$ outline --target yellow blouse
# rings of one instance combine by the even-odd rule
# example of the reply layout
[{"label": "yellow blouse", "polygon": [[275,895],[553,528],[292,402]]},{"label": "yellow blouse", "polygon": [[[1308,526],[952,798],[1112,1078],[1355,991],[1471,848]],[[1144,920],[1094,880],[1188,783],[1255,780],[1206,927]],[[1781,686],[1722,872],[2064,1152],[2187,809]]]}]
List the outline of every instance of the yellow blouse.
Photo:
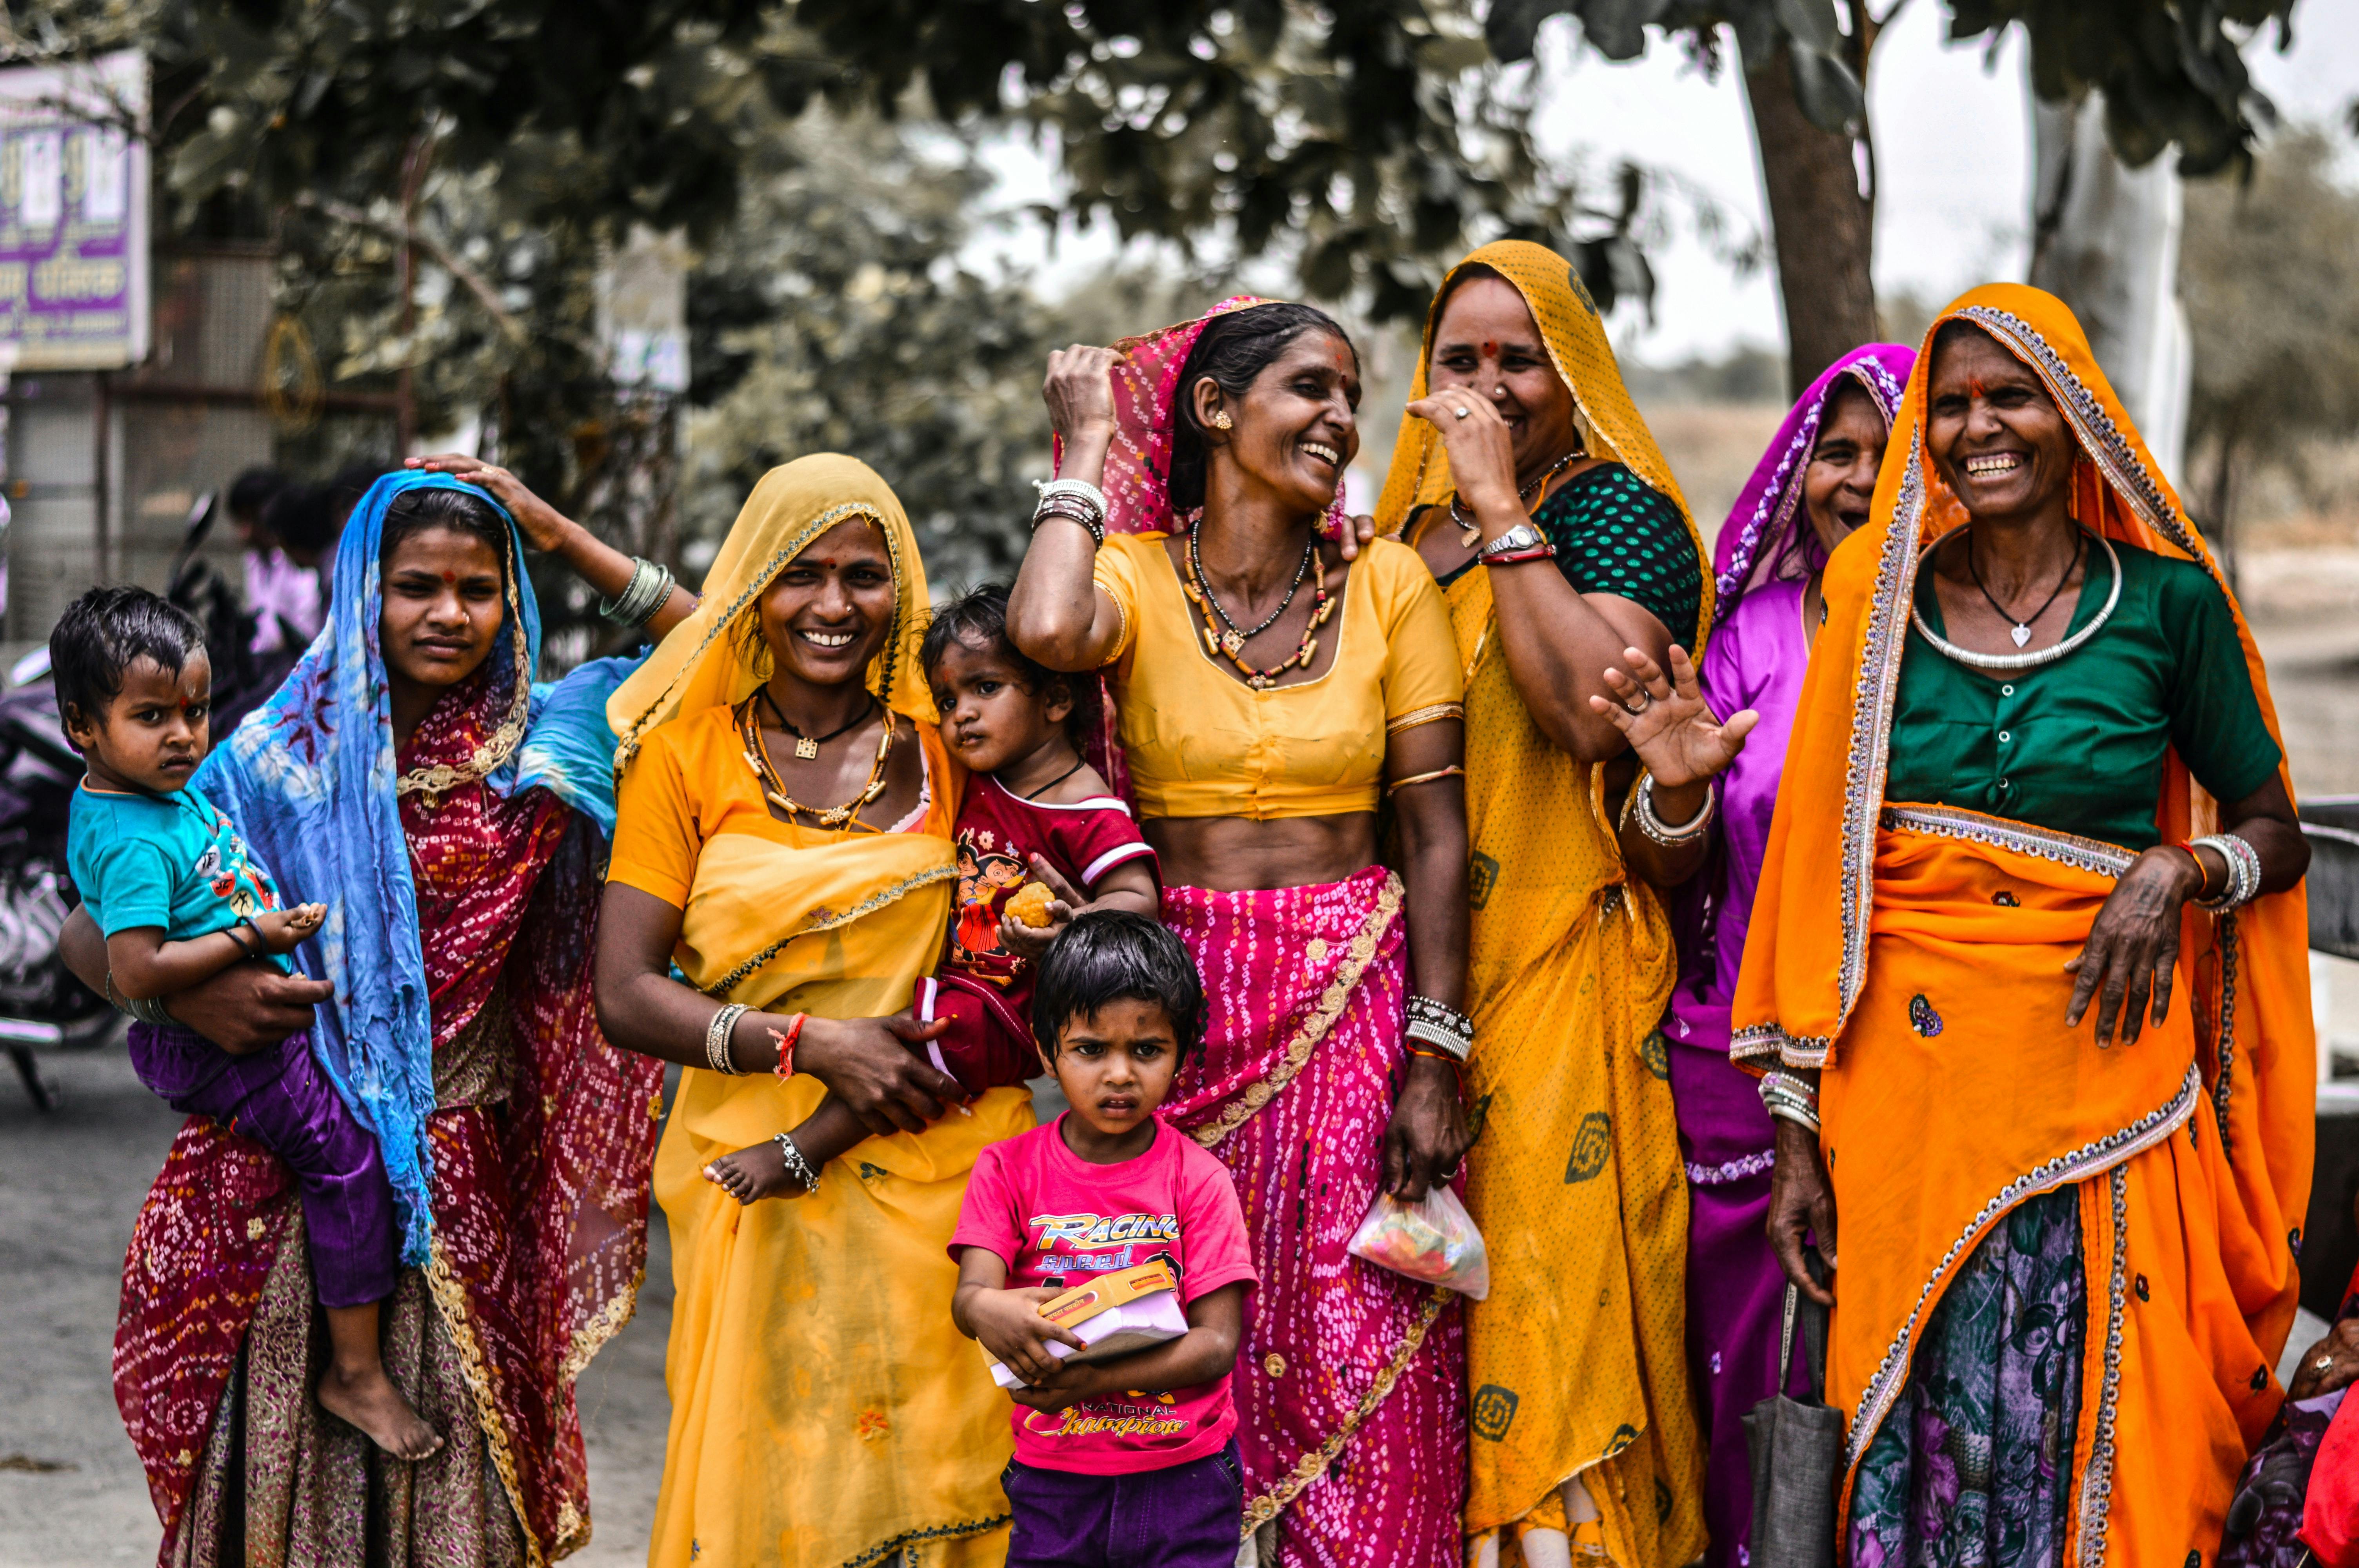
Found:
[{"label": "yellow blouse", "polygon": [[1463,679],[1443,595],[1416,552],[1393,540],[1375,539],[1351,567],[1332,634],[1339,639],[1332,666],[1315,680],[1256,691],[1228,673],[1204,648],[1199,619],[1163,546],[1164,534],[1110,535],[1096,556],[1095,580],[1121,612],[1122,632],[1109,671],[1118,708],[1119,734],[1143,816],[1283,818],[1375,811],[1380,799],[1388,726],[1439,716],[1427,711],[1462,701]]}]

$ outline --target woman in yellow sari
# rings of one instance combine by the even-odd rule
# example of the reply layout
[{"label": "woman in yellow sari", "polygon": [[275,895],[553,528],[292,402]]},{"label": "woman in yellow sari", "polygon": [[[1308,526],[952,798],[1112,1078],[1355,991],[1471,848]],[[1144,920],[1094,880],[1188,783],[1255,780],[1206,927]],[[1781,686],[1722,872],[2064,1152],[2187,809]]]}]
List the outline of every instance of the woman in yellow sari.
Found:
[{"label": "woman in yellow sari", "polygon": [[1796,718],[1734,1011],[1733,1055],[1769,1069],[1763,1098],[1778,1119],[1770,1238],[1799,1284],[1806,1230],[1834,1271],[1827,1394],[1849,1423],[1840,1509],[1854,1565],[2209,1564],[2239,1465],[2283,1397],[2271,1374],[2296,1307],[2298,1228],[2310,1181],[2313,1071],[2300,842],[2260,661],[2218,568],[2098,370],[2071,313],[2047,294],[2011,284],[1975,289],[1940,314],[1915,365],[1866,524],[1835,551],[1823,583],[1827,607]]},{"label": "woman in yellow sari", "polygon": [[[1379,529],[1402,531],[1442,582],[1463,667],[1473,920],[1466,999],[1480,1041],[1470,1065],[1481,1137],[1469,1160],[1465,1198],[1492,1250],[1492,1293],[1467,1312],[1471,1449],[1464,1523],[1473,1561],[1561,1564],[1586,1549],[1624,1568],[1686,1563],[1702,1548],[1702,1462],[1683,1354],[1686,1192],[1659,1021],[1675,975],[1669,930],[1656,892],[1630,873],[1607,796],[1628,791],[1635,765],[1621,730],[1584,699],[1649,698],[1600,678],[1609,665],[1652,672],[1674,644],[1697,649],[1712,604],[1701,545],[1669,470],[1625,390],[1601,321],[1569,262],[1538,245],[1508,241],[1480,248],[1451,272],[1431,309],[1409,413],[1376,514]],[[1690,848],[1701,850],[1706,796],[1702,781],[1649,793],[1658,822],[1695,825]]]},{"label": "woman in yellow sari", "polygon": [[[687,1065],[656,1161],[655,1193],[670,1223],[677,1299],[666,1369],[673,1412],[649,1563],[839,1568],[904,1554],[910,1564],[995,1563],[1006,1551],[1006,1406],[947,1313],[956,1272],[946,1249],[976,1152],[1033,1125],[1025,1090],[994,1089],[931,1126],[958,1089],[904,1046],[921,1033],[896,1020],[941,946],[956,871],[951,829],[960,790],[915,658],[928,602],[924,574],[905,514],[886,483],[857,460],[818,455],[771,470],[751,494],[703,585],[700,605],[609,703],[624,776],[597,957],[600,1012],[616,1044]],[[832,1088],[878,1134],[825,1169],[807,1196],[741,1206],[701,1174],[711,1159],[796,1127]]]}]

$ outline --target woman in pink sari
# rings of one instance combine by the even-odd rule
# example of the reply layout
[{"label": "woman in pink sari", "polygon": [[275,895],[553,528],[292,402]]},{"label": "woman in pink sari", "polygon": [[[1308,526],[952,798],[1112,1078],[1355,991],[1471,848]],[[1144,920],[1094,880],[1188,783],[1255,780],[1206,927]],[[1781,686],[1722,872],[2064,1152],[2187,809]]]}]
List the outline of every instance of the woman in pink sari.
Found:
[{"label": "woman in pink sari", "polygon": [[[1380,539],[1347,557],[1337,530],[1340,478],[1358,447],[1359,362],[1347,338],[1326,316],[1301,306],[1234,299],[1203,319],[1110,349],[1075,347],[1052,357],[1047,389],[1067,478],[1047,493],[1010,606],[1009,629],[1026,654],[1056,670],[1106,670],[1117,708],[1118,756],[1166,874],[1163,916],[1194,953],[1211,1002],[1205,1056],[1186,1067],[1163,1115],[1223,1159],[1239,1189],[1261,1283],[1235,1372],[1249,1534],[1288,1568],[1428,1568],[1459,1560],[1465,1442],[1462,1338],[1454,1297],[1347,1255],[1346,1243],[1380,1190],[1414,1201],[1454,1172],[1466,1142],[1456,1075],[1473,1034],[1462,1013],[1468,916],[1460,665],[1440,592],[1411,550]],[[1377,808],[1388,795],[1398,835],[1397,871],[1378,861]]]},{"label": "woman in pink sari", "polygon": [[1866,518],[1889,427],[1916,356],[1906,347],[1873,343],[1847,354],[1816,379],[1788,413],[1719,535],[1716,552],[1717,613],[1699,678],[1713,713],[1755,709],[1760,719],[1721,782],[1724,798],[1709,869],[1688,886],[1677,923],[1682,968],[1663,1027],[1690,1193],[1688,1340],[1708,1446],[1705,1501],[1709,1568],[1735,1568],[1745,1562],[1753,1500],[1741,1416],[1775,1391],[1784,1274],[1765,1236],[1774,1138],[1754,1079],[1730,1063],[1728,1017],[1789,735],[1812,638],[1824,611],[1817,585],[1831,549]]}]

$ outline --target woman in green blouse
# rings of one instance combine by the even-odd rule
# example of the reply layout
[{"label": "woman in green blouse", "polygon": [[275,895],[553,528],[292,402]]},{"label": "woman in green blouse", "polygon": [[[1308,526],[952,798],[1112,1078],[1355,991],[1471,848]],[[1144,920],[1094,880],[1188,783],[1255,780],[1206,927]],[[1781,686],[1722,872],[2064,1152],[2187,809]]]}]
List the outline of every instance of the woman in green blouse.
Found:
[{"label": "woman in green blouse", "polygon": [[[1824,580],[1828,609],[1799,708],[1734,1011],[1733,1054],[1760,1068],[1777,1133],[1769,1234],[1796,1286],[1833,1307],[1826,1380],[1848,1431],[1840,1512],[1854,1566],[2211,1563],[2235,1473],[2283,1397],[2271,1378],[2294,1308],[2313,1076],[2300,881],[2307,863],[2258,662],[2217,568],[2114,398],[2068,310],[2038,290],[2001,285],[1966,295],[1935,323],[1897,418],[1870,522],[1835,552]],[[1830,1290],[1806,1271],[1806,1245],[1833,1270]]]}]

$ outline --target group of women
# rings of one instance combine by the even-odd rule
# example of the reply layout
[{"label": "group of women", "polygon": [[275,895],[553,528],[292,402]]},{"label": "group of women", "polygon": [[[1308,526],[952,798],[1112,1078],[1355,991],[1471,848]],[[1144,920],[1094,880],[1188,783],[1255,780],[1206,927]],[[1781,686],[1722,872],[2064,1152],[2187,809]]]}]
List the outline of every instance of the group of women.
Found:
[{"label": "group of women", "polygon": [[[1240,1560],[1299,1567],[1745,1563],[1752,1500],[1740,1417],[1798,1379],[1777,1350],[1788,1281],[1834,1305],[1825,1387],[1847,1423],[1838,1499],[1847,1562],[1876,1565],[2211,1563],[2236,1473],[2283,1397],[2271,1372],[2292,1317],[2311,1108],[2299,842],[2261,667],[2222,575],[2057,302],[2025,287],[1978,289],[1942,313],[1921,348],[1863,347],[1807,390],[1720,535],[1714,559],[1620,379],[1597,311],[1564,258],[1511,242],[1475,251],[1443,283],[1372,531],[1340,505],[1358,442],[1359,362],[1343,329],[1308,307],[1237,298],[1180,328],[1055,356],[1046,388],[1065,477],[1096,487],[1103,507],[1043,506],[1009,606],[1010,635],[1047,667],[1104,676],[1095,760],[1134,804],[1210,998],[1208,1043],[1164,1110],[1233,1172],[1262,1281],[1235,1374],[1247,1490]],[[951,1324],[947,1238],[976,1152],[1031,1123],[1022,1090],[959,1100],[901,1017],[950,914],[959,790],[915,656],[929,595],[914,534],[886,482],[853,460],[793,461],[756,486],[697,594],[662,593],[495,467],[439,460],[379,481],[342,541],[331,630],[201,779],[285,884],[334,910],[303,981],[240,970],[172,1000],[179,1021],[234,1049],[321,1020],[322,1050],[381,1136],[417,1224],[387,1330],[386,1366],[450,1442],[412,1466],[321,1418],[306,1397],[317,1344],[293,1191],[266,1154],[209,1121],[183,1130],[141,1216],[126,1268],[115,1381],[177,1563],[542,1563],[587,1540],[590,1509],[571,1380],[632,1310],[650,1185],[672,1228],[671,1425],[650,1562],[852,1565],[995,1563],[1005,1551],[1006,1403]],[[1478,1304],[1351,1258],[1346,1241],[1376,1195],[1455,1181],[1489,1246],[1493,1288]],[[656,600],[651,655],[533,686],[538,625],[516,529],[610,594]],[[874,1134],[802,1198],[742,1206],[700,1173],[710,1159],[792,1126],[832,1089]],[[1476,1043],[1463,1068],[1404,1039],[1410,998],[1470,1015]]]}]

